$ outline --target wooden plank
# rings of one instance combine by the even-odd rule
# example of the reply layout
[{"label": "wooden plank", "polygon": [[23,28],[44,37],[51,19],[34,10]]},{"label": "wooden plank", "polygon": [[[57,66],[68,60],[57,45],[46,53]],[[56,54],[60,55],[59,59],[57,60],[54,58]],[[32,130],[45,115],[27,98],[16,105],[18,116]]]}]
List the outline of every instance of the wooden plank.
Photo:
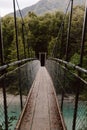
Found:
[{"label": "wooden plank", "polygon": [[46,82],[45,72],[44,74],[45,70],[45,68],[41,68],[41,71],[40,76],[41,74],[40,78],[41,76],[39,89],[36,105],[35,112],[33,120],[32,129],[33,130],[50,130],[49,116],[49,112],[47,111],[49,111],[48,106],[47,91]]},{"label": "wooden plank", "polygon": [[37,75],[35,80],[34,85],[32,88],[32,91],[29,97],[28,98],[26,107],[24,111],[24,113],[18,126],[16,129],[17,130],[65,130],[62,125],[60,113],[59,114],[57,103],[55,97],[55,93],[53,88],[53,84],[51,79],[45,67],[41,67]]}]

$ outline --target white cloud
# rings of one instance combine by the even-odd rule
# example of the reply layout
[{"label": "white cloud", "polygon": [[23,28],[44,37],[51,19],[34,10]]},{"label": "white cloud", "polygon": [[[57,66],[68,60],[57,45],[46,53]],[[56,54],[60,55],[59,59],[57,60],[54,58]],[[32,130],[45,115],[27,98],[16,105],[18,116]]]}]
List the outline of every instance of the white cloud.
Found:
[{"label": "white cloud", "polygon": [[[5,0],[0,0],[0,12],[1,16],[3,16],[11,12],[13,12],[13,0],[7,0],[9,1]],[[38,2],[40,0],[18,0],[18,1],[20,8],[21,9],[32,5]]]}]

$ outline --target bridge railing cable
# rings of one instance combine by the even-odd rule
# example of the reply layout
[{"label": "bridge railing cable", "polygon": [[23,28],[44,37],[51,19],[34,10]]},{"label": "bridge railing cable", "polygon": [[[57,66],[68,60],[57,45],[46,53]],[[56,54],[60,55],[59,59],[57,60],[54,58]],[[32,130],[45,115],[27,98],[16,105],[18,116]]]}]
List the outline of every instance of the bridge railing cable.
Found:
[{"label": "bridge railing cable", "polygon": [[[68,28],[66,32],[67,32],[66,45],[66,49],[64,53],[65,54],[61,56],[61,53],[60,55],[54,55],[54,57],[58,57],[56,60],[56,58],[54,59],[49,59],[47,62],[47,68],[53,79],[55,87],[58,93],[60,101],[60,107],[63,113],[64,119],[66,123],[67,127],[68,130],[73,129],[71,130],[87,129],[87,122],[86,124],[87,118],[87,97],[85,96],[87,92],[87,66],[85,69],[83,68],[84,54],[87,55],[83,52],[87,52],[85,50],[86,37],[87,25],[87,0],[85,6],[84,20],[83,25],[83,29],[80,26],[82,25],[82,21],[78,27],[80,30],[82,29],[82,41],[80,35],[78,41],[77,38],[74,37],[74,43],[76,40],[76,48],[75,45],[73,47],[71,43],[73,41],[73,37],[71,37],[71,32],[73,35],[72,28],[72,18],[77,17],[74,15],[75,13],[73,10],[73,0],[71,0],[67,7],[66,12],[68,11],[69,7],[71,8],[70,11],[71,12],[67,15],[69,16]],[[71,63],[70,60],[70,59],[72,48],[75,48],[73,52],[73,56],[74,55],[78,53],[79,58],[80,59],[77,65]],[[60,33],[64,33],[64,28],[62,31],[62,27],[61,25],[58,36],[59,41],[60,39]],[[55,52],[58,48],[57,43],[56,43],[53,49],[54,54]],[[78,45],[80,41],[81,43],[81,50],[79,45],[79,47],[77,47],[77,43]],[[65,61],[60,59],[58,59],[59,58],[65,59]],[[62,42],[60,43],[63,44],[64,41],[60,41]],[[70,116],[69,112],[72,113]],[[67,115],[68,118],[66,118],[66,113]],[[60,52],[62,52],[62,51],[60,48]],[[66,112],[65,114],[65,111],[68,111],[68,113]],[[52,69],[54,70],[50,70],[50,68]],[[75,33],[78,34],[78,32]],[[62,46],[61,44],[61,48],[62,48]],[[63,108],[65,107],[66,109]],[[67,16],[66,14],[65,16]],[[62,25],[62,23],[60,24]],[[62,39],[63,40],[63,36]],[[80,49],[81,51],[79,51]],[[60,97],[61,95],[61,99]],[[70,117],[70,121],[69,119]],[[65,20],[65,17],[64,18]],[[80,55],[79,53],[80,52]],[[58,78],[55,78],[56,77]]]},{"label": "bridge railing cable", "polygon": [[[34,80],[37,72],[39,68],[40,64],[40,62],[36,59],[25,59],[23,60],[17,61],[9,64],[7,65],[3,65],[6,67],[1,66],[0,73],[1,74],[0,77],[0,126],[2,129],[3,130],[15,129],[17,122],[19,119],[21,112],[21,107],[20,90],[20,86],[21,86],[22,101],[23,105],[24,106],[28,94]],[[5,95],[7,96],[3,97],[3,83],[5,87]],[[3,100],[6,100],[6,105],[7,107],[4,106]],[[20,84],[19,83],[19,72],[21,75]],[[7,113],[3,113],[5,112],[4,109],[7,110]],[[5,121],[8,125],[6,127],[5,123]],[[7,119],[7,120],[4,118],[6,115]],[[20,63],[20,65],[18,68],[18,64]],[[26,60],[26,64],[25,62]],[[2,73],[3,71],[3,75]],[[20,72],[19,71],[20,69]]]},{"label": "bridge railing cable", "polygon": [[[25,49],[22,56],[22,58],[20,54],[19,37],[18,32],[19,34],[18,24],[18,20],[16,12],[16,4],[17,4],[18,8],[20,8],[19,7],[18,3],[17,3],[14,3],[18,1],[13,0],[14,13],[15,37],[16,52],[17,52],[14,56],[14,62],[11,62],[12,58],[9,62],[8,60],[9,63],[6,63],[4,59],[5,55],[4,54],[3,37],[4,37],[2,31],[2,23],[0,18],[0,59],[1,64],[0,69],[0,129],[5,130],[15,129],[17,121],[18,121],[21,111],[25,103],[28,93],[33,82],[40,65],[40,62],[34,58],[26,58]],[[22,31],[24,31],[24,22],[21,14],[22,23]],[[25,32],[24,34],[23,32],[22,37],[24,37]],[[24,40],[23,43],[24,45]],[[21,13],[21,12],[19,9],[20,12]]]},{"label": "bridge railing cable", "polygon": [[[0,75],[0,128],[3,130],[15,129],[16,124],[19,118],[21,111],[21,101],[22,103],[23,107],[25,103],[27,95],[29,91],[36,74],[39,68],[40,63],[34,58],[29,58],[16,61],[11,63],[5,64],[4,60],[3,45],[1,23],[0,24],[0,50],[1,48],[0,54],[1,58]],[[21,90],[21,94],[22,98],[20,98],[20,92]],[[20,81],[19,79],[20,77]]]},{"label": "bridge railing cable", "polygon": [[[56,93],[58,97],[58,101],[61,109],[65,124],[66,124],[67,130],[73,130],[74,121],[73,123],[74,116],[76,97],[76,93],[79,85],[79,93],[77,113],[76,123],[75,130],[86,129],[87,129],[87,97],[86,95],[87,91],[87,80],[79,76],[78,75],[78,70],[80,74],[81,73],[85,74],[87,77],[87,70],[83,68],[77,69],[80,67],[78,67],[73,64],[69,62],[63,61],[59,59],[51,58],[53,59],[48,59],[46,63],[46,67],[48,71],[51,76],[55,87]],[[66,66],[68,67],[65,67]]]}]

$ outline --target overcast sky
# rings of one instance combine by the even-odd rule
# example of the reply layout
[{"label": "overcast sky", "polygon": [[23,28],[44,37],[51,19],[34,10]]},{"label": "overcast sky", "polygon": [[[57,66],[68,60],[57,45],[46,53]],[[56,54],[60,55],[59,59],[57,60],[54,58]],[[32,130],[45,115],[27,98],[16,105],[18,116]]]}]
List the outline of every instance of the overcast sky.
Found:
[{"label": "overcast sky", "polygon": [[[3,16],[11,12],[13,12],[13,0],[0,0],[0,15]],[[18,0],[18,1],[20,8],[21,9],[25,7],[30,6],[38,2],[40,0]]]}]

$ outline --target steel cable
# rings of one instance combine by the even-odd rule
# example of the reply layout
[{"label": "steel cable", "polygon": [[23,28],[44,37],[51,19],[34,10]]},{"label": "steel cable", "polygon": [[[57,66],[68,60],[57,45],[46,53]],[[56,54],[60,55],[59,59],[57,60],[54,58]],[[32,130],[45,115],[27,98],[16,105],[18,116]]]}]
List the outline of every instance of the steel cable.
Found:
[{"label": "steel cable", "polygon": [[[56,39],[56,43],[58,39],[59,39],[61,28],[62,30],[62,26],[63,24],[67,13],[71,2],[71,0],[69,0],[68,4],[67,2],[67,8],[66,6],[64,17],[62,21],[61,22],[61,23],[58,34],[56,38]],[[57,42],[56,44],[55,42],[55,44],[53,48],[51,56],[52,55],[53,56],[54,51],[56,47]]]}]

